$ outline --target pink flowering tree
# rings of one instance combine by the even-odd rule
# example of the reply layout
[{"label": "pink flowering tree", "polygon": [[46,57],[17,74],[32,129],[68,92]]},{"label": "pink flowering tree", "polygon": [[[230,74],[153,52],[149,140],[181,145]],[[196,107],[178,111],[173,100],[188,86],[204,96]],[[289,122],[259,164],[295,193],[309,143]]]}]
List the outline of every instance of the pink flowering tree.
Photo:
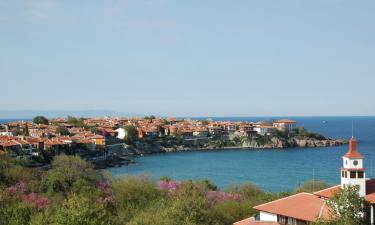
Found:
[{"label": "pink flowering tree", "polygon": [[49,198],[43,196],[37,193],[32,192],[28,193],[29,188],[28,187],[27,183],[23,181],[20,181],[14,185],[7,188],[6,187],[6,192],[10,197],[21,200],[21,201],[26,202],[38,208],[38,209],[42,209],[46,207],[50,204],[50,202]]},{"label": "pink flowering tree", "polygon": [[159,187],[160,189],[168,191],[170,193],[174,193],[182,186],[182,182],[178,181],[159,181]]},{"label": "pink flowering tree", "polygon": [[208,201],[211,205],[215,204],[219,202],[226,201],[242,201],[243,199],[241,195],[240,194],[236,194],[228,193],[220,191],[208,191],[206,196],[207,196]]},{"label": "pink flowering tree", "polygon": [[107,205],[113,205],[115,201],[115,199],[110,185],[108,181],[99,181],[96,185],[97,187],[100,191],[100,195],[97,199],[97,202],[100,203]]}]

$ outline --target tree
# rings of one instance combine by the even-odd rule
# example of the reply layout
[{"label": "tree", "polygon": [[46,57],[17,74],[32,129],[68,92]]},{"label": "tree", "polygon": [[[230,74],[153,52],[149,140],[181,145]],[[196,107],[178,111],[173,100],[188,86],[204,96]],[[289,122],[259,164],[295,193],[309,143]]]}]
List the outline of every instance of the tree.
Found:
[{"label": "tree", "polygon": [[29,136],[29,131],[28,124],[26,123],[24,131],[24,135],[27,136]]},{"label": "tree", "polygon": [[77,127],[83,127],[85,126],[84,122],[84,118],[77,118],[72,116],[68,116],[67,120],[67,124],[68,123]]},{"label": "tree", "polygon": [[323,219],[318,221],[315,225],[365,225],[370,224],[369,211],[370,213],[370,204],[366,201],[364,197],[360,197],[358,193],[359,189],[358,186],[348,186],[335,193],[333,197],[327,200],[327,205],[330,209],[330,213],[329,218]]},{"label": "tree", "polygon": [[56,134],[57,133],[61,135],[70,135],[70,134],[69,130],[65,127],[61,126],[58,126],[56,130]]},{"label": "tree", "polygon": [[316,191],[322,190],[329,187],[328,186],[324,181],[317,180],[319,181],[308,180],[301,186],[296,189],[295,192],[305,192],[312,193]]},{"label": "tree", "polygon": [[[94,185],[98,175],[95,171],[90,163],[88,163],[77,156],[60,155],[55,157],[52,163],[52,169],[43,174],[41,185],[42,189],[50,194],[58,192],[66,193],[70,191],[74,188],[78,191],[84,185]],[[82,185],[80,187],[76,185]]]},{"label": "tree", "polygon": [[126,134],[124,138],[125,143],[129,145],[134,145],[137,140],[137,129],[133,126],[129,125],[125,125],[127,126],[124,126],[124,131],[125,129]]},{"label": "tree", "polygon": [[49,123],[48,119],[46,117],[42,116],[36,116],[35,118],[34,116],[33,123],[37,124],[41,124],[48,125]]},{"label": "tree", "polygon": [[69,196],[57,210],[54,214],[52,219],[53,224],[68,225],[107,225],[113,224],[111,220],[111,216],[105,209],[103,205],[95,201],[95,199],[91,199],[86,196],[78,195],[74,193]]},{"label": "tree", "polygon": [[201,123],[203,126],[207,126],[209,123],[209,121],[207,120],[202,120]]}]

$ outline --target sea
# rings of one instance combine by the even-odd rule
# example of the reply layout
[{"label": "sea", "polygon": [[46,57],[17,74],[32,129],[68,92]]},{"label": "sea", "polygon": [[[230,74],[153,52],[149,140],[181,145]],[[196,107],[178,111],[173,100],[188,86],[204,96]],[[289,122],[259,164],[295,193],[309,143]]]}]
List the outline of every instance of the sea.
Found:
[{"label": "sea", "polygon": [[[145,174],[156,180],[163,176],[167,176],[175,180],[191,180],[208,179],[215,183],[219,188],[224,189],[231,185],[239,185],[251,182],[264,190],[274,192],[291,191],[298,187],[308,180],[321,180],[331,185],[340,183],[340,169],[342,165],[342,156],[348,151],[348,145],[335,147],[314,148],[269,149],[255,150],[245,150],[241,149],[233,150],[197,151],[154,154],[134,158],[136,163],[126,166],[108,169],[115,176],[123,176]],[[367,177],[375,177],[375,117],[287,117],[297,121],[299,126],[303,126],[309,130],[333,138],[349,139],[354,133],[358,143],[358,150],[364,157]],[[249,121],[257,121],[279,119],[271,117],[213,117],[212,120]]]}]

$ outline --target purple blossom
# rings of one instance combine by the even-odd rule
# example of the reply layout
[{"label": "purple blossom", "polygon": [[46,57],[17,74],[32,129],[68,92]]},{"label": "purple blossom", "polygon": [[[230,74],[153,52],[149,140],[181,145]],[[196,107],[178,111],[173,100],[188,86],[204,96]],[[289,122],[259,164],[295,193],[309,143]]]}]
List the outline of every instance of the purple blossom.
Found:
[{"label": "purple blossom", "polygon": [[14,185],[7,188],[6,189],[6,190],[9,194],[13,195],[17,193],[21,193],[21,194],[25,193],[28,189],[28,186],[26,182],[22,181],[19,182]]},{"label": "purple blossom", "polygon": [[18,182],[16,185],[17,189],[23,193],[27,191],[28,190],[28,186],[26,182],[22,181]]},{"label": "purple blossom", "polygon": [[44,208],[50,204],[50,200],[46,197],[40,195],[36,193],[31,193],[29,194],[24,196],[22,199],[27,202],[31,204],[32,204],[36,205],[39,209]]},{"label": "purple blossom", "polygon": [[102,191],[102,192],[107,193],[110,191],[110,184],[106,181],[99,181],[96,186],[98,186],[96,187]]},{"label": "purple blossom", "polygon": [[181,187],[182,183],[183,182],[177,181],[160,181],[159,184],[159,188],[163,190],[167,190],[168,192],[173,193],[175,192]]},{"label": "purple blossom", "polygon": [[236,201],[242,201],[243,199],[241,195],[239,194],[234,194],[218,191],[209,191],[207,194],[207,198],[209,202],[209,203],[214,204],[223,201],[229,201],[227,200]]}]

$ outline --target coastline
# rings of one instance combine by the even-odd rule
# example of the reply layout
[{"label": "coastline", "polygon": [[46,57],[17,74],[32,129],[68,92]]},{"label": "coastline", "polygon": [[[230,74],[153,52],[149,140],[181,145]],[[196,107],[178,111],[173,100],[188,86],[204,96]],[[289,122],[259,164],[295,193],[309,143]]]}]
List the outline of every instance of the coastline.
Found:
[{"label": "coastline", "polygon": [[137,162],[130,158],[135,157],[135,158],[140,157],[147,155],[167,154],[172,153],[195,152],[207,152],[239,150],[240,151],[265,151],[272,150],[287,151],[293,149],[301,149],[301,151],[305,149],[324,148],[330,148],[339,147],[343,145],[347,144],[347,141],[339,139],[338,140],[334,140],[336,144],[335,145],[319,146],[307,146],[303,147],[299,146],[287,147],[259,147],[237,146],[211,147],[203,147],[199,148],[195,147],[184,147],[180,146],[179,148],[159,148],[144,150],[146,149],[134,149],[136,148],[125,149],[121,152],[117,152],[116,155],[122,160],[117,160],[116,162],[108,161],[108,164],[102,164],[99,169],[106,169],[118,167],[127,166],[131,164],[136,164]]}]

